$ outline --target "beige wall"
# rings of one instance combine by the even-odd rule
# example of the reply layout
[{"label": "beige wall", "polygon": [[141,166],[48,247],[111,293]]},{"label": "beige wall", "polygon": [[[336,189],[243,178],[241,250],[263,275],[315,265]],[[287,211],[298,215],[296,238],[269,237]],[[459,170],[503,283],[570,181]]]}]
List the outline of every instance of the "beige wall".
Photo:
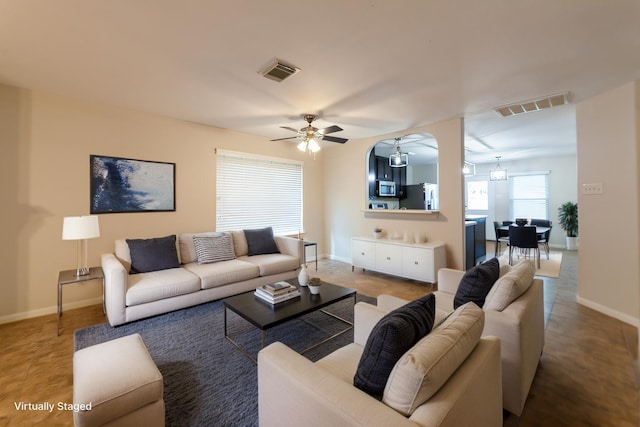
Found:
[{"label": "beige wall", "polygon": [[578,185],[593,183],[603,183],[603,195],[582,195],[579,190],[579,233],[578,274],[579,278],[578,301],[583,304],[632,324],[638,325],[640,301],[640,267],[639,200],[640,186],[638,172],[640,165],[638,131],[638,82],[632,82],[578,104],[576,110],[578,158]]},{"label": "beige wall", "polygon": [[[89,241],[90,265],[99,265],[99,254],[113,250],[114,238],[156,237],[179,232],[208,230],[215,229],[215,147],[304,161],[305,205],[304,221],[308,238],[318,242],[320,252],[324,247],[323,211],[322,152],[315,159],[298,151],[292,142],[269,142],[266,138],[142,113],[83,102],[40,92],[0,85],[0,112],[2,228],[5,239],[0,251],[1,281],[0,322],[55,312],[57,274],[59,270],[76,268],[76,242],[60,240],[63,216],[89,214],[89,154],[97,154],[176,163],[177,212],[100,215],[101,237]],[[100,294],[99,284],[66,286],[64,293],[65,309],[97,300]]]},{"label": "beige wall", "polygon": [[[378,137],[350,141],[342,147],[331,147],[325,151],[325,187],[326,241],[331,257],[347,262],[351,262],[351,236],[371,236],[374,227],[380,227],[389,232],[412,232],[421,231],[426,233],[428,240],[439,240],[447,243],[447,263],[449,267],[460,268],[464,265],[463,254],[463,208],[462,175],[461,171],[463,160],[463,122],[460,118],[436,124]],[[367,154],[373,145],[380,140],[401,136],[408,133],[431,133],[438,141],[439,153],[440,215],[407,215],[384,213],[365,213],[361,211],[367,206],[368,192],[366,172],[367,168]]]}]

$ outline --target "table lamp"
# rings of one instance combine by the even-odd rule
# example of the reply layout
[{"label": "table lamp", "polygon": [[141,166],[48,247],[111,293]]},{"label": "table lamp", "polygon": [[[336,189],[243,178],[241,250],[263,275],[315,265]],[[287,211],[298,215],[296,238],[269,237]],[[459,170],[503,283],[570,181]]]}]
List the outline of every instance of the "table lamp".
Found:
[{"label": "table lamp", "polygon": [[87,265],[88,261],[88,244],[87,239],[96,238],[100,236],[98,216],[75,216],[73,217],[64,217],[62,239],[65,240],[77,240],[77,265],[76,276],[83,276],[89,274],[89,269]]}]

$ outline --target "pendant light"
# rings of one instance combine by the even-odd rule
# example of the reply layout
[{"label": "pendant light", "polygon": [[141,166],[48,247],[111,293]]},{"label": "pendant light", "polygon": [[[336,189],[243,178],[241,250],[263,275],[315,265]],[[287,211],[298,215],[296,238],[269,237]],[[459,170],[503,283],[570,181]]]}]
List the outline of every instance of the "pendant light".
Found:
[{"label": "pendant light", "polygon": [[497,161],[497,165],[496,168],[490,171],[490,180],[493,181],[498,181],[507,180],[507,170],[500,167],[500,163],[499,163],[501,156],[496,156]]},{"label": "pendant light", "polygon": [[401,151],[400,146],[400,142],[401,138],[395,138],[395,144],[396,152],[389,155],[389,165],[392,167],[406,167],[408,164],[408,154]]}]

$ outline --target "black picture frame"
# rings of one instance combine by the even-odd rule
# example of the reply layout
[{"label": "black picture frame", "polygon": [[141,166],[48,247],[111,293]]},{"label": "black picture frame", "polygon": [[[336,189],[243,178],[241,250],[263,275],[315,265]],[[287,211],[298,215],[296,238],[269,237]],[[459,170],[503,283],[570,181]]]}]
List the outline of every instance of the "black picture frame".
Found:
[{"label": "black picture frame", "polygon": [[90,214],[154,212],[171,212],[176,210],[176,196],[175,189],[176,163],[160,162],[108,156],[96,155],[90,155]]}]

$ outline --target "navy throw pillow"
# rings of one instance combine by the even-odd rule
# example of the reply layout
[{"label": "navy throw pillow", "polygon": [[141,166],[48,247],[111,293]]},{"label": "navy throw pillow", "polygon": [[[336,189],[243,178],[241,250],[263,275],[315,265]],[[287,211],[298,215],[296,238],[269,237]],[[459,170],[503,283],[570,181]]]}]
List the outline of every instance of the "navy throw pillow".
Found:
[{"label": "navy throw pillow", "polygon": [[428,334],[432,329],[435,317],[435,294],[429,294],[388,313],[375,325],[368,338],[354,378],[354,386],[377,398],[381,397],[392,369],[401,357],[422,338]]},{"label": "navy throw pillow", "polygon": [[172,235],[167,237],[146,239],[126,239],[129,248],[131,259],[131,274],[155,271],[179,267],[176,246],[176,236]]},{"label": "navy throw pillow", "polygon": [[456,309],[460,306],[468,302],[473,302],[481,308],[483,307],[487,295],[493,285],[499,277],[500,269],[498,258],[493,258],[466,271],[461,280],[454,298],[453,308]]},{"label": "navy throw pillow", "polygon": [[268,228],[259,229],[243,230],[247,241],[248,249],[248,255],[250,256],[254,255],[278,253],[280,252],[275,241],[274,235],[272,227],[266,227]]}]

